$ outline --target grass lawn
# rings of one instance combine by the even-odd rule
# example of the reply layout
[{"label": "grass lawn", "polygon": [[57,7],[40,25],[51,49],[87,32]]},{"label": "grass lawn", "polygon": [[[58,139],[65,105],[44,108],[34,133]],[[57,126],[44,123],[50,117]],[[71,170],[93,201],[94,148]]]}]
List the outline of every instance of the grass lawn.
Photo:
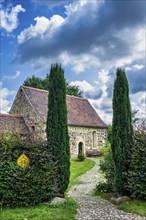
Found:
[{"label": "grass lawn", "polygon": [[91,160],[87,159],[85,159],[85,160],[81,162],[76,160],[77,159],[73,159],[72,161],[71,159],[71,163],[70,172],[71,172],[70,177],[70,182],[68,188],[69,188],[77,183],[78,183],[77,177],[85,173],[92,168],[95,164],[95,162]]},{"label": "grass lawn", "polygon": [[64,204],[60,205],[54,205],[56,206],[50,205],[39,205],[35,207],[25,208],[13,208],[15,209],[6,208],[2,210],[1,209],[0,219],[3,220],[70,220],[68,219],[73,220],[75,219],[74,215],[75,217],[77,207],[76,203],[72,200],[68,198],[67,197],[67,201]]},{"label": "grass lawn", "polygon": [[146,216],[146,201],[133,200],[127,203],[118,205],[118,208],[124,211],[134,213],[142,216]]},{"label": "grass lawn", "polygon": [[[126,212],[133,213],[143,216],[146,216],[146,201],[134,200],[129,201],[131,202],[122,203],[124,204],[117,205],[117,208],[122,210]],[[100,196],[100,197],[109,201],[111,197],[111,195],[109,193],[99,192],[95,190],[95,194],[96,196]]]},{"label": "grass lawn", "polygon": [[[46,205],[42,204],[34,207],[24,208],[15,208],[13,209],[9,208],[5,208],[0,210],[0,220],[74,220],[75,218],[77,207],[76,203],[71,199],[66,197],[66,201],[64,204],[58,205]],[[71,172],[69,188],[75,184],[76,182],[75,178],[85,173],[85,172],[93,167],[95,163],[93,161],[86,159],[85,161],[81,162],[80,162],[76,160],[71,160],[71,166],[70,168]]]}]

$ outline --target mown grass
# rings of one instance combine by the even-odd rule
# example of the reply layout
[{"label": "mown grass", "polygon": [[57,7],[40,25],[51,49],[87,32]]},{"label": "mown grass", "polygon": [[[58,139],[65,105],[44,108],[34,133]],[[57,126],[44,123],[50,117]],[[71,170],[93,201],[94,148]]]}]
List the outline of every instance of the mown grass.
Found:
[{"label": "mown grass", "polygon": [[[15,209],[7,208],[1,208],[0,213],[0,220],[71,220],[75,219],[76,212],[77,208],[77,205],[73,199],[66,197],[66,201],[64,204],[56,205],[42,204],[34,207],[24,208],[13,208]],[[74,159],[75,160],[71,160],[71,165],[70,169],[71,173],[70,178],[69,188],[74,185],[77,181],[76,180],[77,177],[83,174],[94,166],[94,161],[88,160],[86,159],[85,161],[81,162],[78,161]]]},{"label": "mown grass", "polygon": [[70,171],[71,172],[70,177],[70,182],[68,188],[68,189],[74,185],[78,183],[78,181],[77,177],[85,173],[92,168],[95,164],[95,162],[91,160],[87,159],[85,159],[85,160],[81,162],[76,159],[72,159],[74,160],[71,160],[71,164]]},{"label": "mown grass", "polygon": [[130,202],[118,205],[118,208],[124,211],[137,214],[142,216],[146,216],[146,201],[135,200],[131,200]]},{"label": "mown grass", "polygon": [[75,202],[72,199],[68,198],[67,198],[65,203],[64,204],[56,205],[46,205],[42,204],[38,206],[34,207],[26,208],[19,208],[11,209],[9,208],[1,210],[1,212],[0,219],[3,220],[70,220],[68,219],[72,220],[76,218],[75,217],[77,206]]},{"label": "mown grass", "polygon": [[[132,200],[128,202],[126,202],[122,204],[117,205],[117,208],[126,212],[137,214],[142,216],[146,216],[146,201],[136,200]],[[110,193],[106,193],[95,190],[94,193],[95,196],[100,196],[100,197],[109,201],[110,201],[110,200],[112,196]]]}]

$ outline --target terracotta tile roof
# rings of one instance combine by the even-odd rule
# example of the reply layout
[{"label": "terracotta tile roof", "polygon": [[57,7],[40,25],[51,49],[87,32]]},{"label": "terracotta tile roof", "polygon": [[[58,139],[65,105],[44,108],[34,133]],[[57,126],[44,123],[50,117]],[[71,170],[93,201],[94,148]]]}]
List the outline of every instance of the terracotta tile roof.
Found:
[{"label": "terracotta tile roof", "polygon": [[[71,125],[85,126],[96,127],[107,127],[106,125],[100,118],[96,112],[90,104],[87,99],[85,99],[74,96],[67,95],[67,100],[68,120],[68,124]],[[30,102],[40,119],[45,122],[46,121],[48,106],[48,91],[44,90],[37,89],[29,87],[23,86],[21,88],[25,93]]]},{"label": "terracotta tile roof", "polygon": [[30,135],[30,132],[24,121],[23,117],[19,115],[5,114],[0,114],[0,131],[2,131],[4,133],[8,132],[15,133],[19,133],[21,135]]}]

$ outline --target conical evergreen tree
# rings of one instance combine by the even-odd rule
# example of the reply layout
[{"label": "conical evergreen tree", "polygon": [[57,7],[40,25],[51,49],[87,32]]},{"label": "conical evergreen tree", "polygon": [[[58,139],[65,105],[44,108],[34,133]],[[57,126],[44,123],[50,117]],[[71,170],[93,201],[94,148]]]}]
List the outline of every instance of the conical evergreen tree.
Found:
[{"label": "conical evergreen tree", "polygon": [[114,84],[113,105],[113,115],[112,136],[112,147],[113,157],[115,164],[115,187],[117,192],[121,194],[127,193],[127,188],[128,182],[127,184],[128,173],[131,157],[131,152],[133,144],[133,133],[132,122],[131,111],[129,95],[129,91],[128,82],[126,76],[125,71],[119,68],[118,70],[117,68],[117,77]]},{"label": "conical evergreen tree", "polygon": [[50,76],[50,82],[48,100],[48,111],[47,122],[46,131],[48,142],[48,146],[53,154],[54,162],[58,164],[58,167],[57,174],[55,177],[57,181],[58,189],[58,193],[64,195],[64,193],[67,188],[69,182],[70,170],[70,156],[69,139],[67,121],[67,116],[66,95],[66,89],[64,75],[64,71],[61,66],[62,65],[55,64],[51,65]]}]

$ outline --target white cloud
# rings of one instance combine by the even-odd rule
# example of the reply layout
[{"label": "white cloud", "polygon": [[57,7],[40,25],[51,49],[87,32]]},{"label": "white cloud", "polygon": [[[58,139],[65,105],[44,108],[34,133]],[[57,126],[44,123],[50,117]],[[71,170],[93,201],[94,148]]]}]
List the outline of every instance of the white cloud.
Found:
[{"label": "white cloud", "polygon": [[65,6],[66,12],[64,13],[66,13],[68,17],[75,14],[78,16],[74,18],[77,19],[75,18],[82,16],[80,15],[85,13],[83,12],[85,12],[87,8],[89,8],[93,10],[93,12],[97,10],[97,8],[100,8],[98,7],[104,3],[104,1],[103,0],[99,1],[91,1],[80,0],[76,1],[72,2],[74,3],[70,3],[70,4]]},{"label": "white cloud", "polygon": [[75,81],[70,83],[70,85],[74,85],[78,86],[81,91],[83,91],[83,95],[85,98],[90,99],[96,100],[100,98],[102,94],[102,91],[100,87],[98,86],[96,81],[95,81],[91,84],[85,80],[81,81]]},{"label": "white cloud", "polygon": [[89,83],[85,80],[81,81],[75,81],[70,83],[70,85],[73,85],[71,86],[75,85],[79,87],[81,91],[82,90],[84,92],[90,91],[94,91],[94,87]]},{"label": "white cloud", "polygon": [[144,65],[142,64],[137,64],[133,65],[133,68],[136,70],[140,70],[144,68]]},{"label": "white cloud", "polygon": [[125,71],[128,71],[126,72],[131,71],[136,71],[141,70],[145,67],[144,66],[143,64],[137,64],[129,66],[128,65],[125,69]]},{"label": "white cloud", "polygon": [[103,97],[107,97],[108,94],[107,93],[108,83],[110,85],[111,80],[111,76],[109,74],[107,70],[103,69],[102,68],[100,72],[99,70],[98,77],[98,81],[95,82],[97,83],[100,88],[101,86],[102,93],[103,93],[102,97],[105,98]]},{"label": "white cloud", "polygon": [[25,9],[20,5],[16,5],[15,7],[11,8],[11,12],[10,9],[4,10],[3,8],[0,13],[1,13],[1,18],[0,27],[4,29],[8,32],[12,32],[15,28],[16,29],[19,24],[18,18],[18,14],[21,12],[25,12]]},{"label": "white cloud", "polygon": [[59,61],[65,66],[70,65],[72,66],[71,70],[75,73],[78,74],[87,70],[87,69],[96,68],[100,66],[99,63],[98,58],[91,53],[79,55],[73,55],[66,52],[62,52],[59,57]]},{"label": "white cloud", "polygon": [[[107,124],[112,124],[112,100],[108,98],[107,98],[103,101],[105,102],[101,102],[101,99],[94,101],[96,100],[89,99],[89,101],[96,111],[102,120]],[[104,105],[105,103],[106,105],[106,106]]]},{"label": "white cloud", "polygon": [[101,93],[102,95],[102,100],[108,97],[108,93],[107,89],[112,85],[114,80],[112,76],[111,76],[107,70],[103,69],[102,69],[97,73],[97,77],[95,81],[91,84],[85,80],[81,81],[74,81],[69,84],[71,85],[75,85],[79,87],[79,89],[83,91],[84,92],[84,96],[88,98],[89,95],[91,99],[94,99],[94,97],[99,98],[101,98]]},{"label": "white cloud", "polygon": [[16,74],[11,76],[6,75],[2,78],[6,79],[11,80],[15,79],[20,76],[21,72],[20,71],[16,71]]},{"label": "white cloud", "polygon": [[78,0],[80,1],[76,1],[72,3],[70,3],[70,4],[65,6],[67,16],[71,16],[70,15],[77,12],[82,11],[83,6],[89,3],[88,1]]},{"label": "white cloud", "polygon": [[4,88],[2,87],[2,83],[0,80],[0,113],[8,113],[10,109],[12,103],[9,99],[11,96],[11,98],[15,96],[14,95],[17,93],[15,91],[11,91],[6,88]]},{"label": "white cloud", "polygon": [[137,92],[137,93],[130,95],[131,105],[132,110],[138,110],[138,114],[137,115],[138,117],[142,117],[146,118],[146,92]]},{"label": "white cloud", "polygon": [[[55,15],[51,18],[39,17],[35,18],[36,24],[22,31],[18,37],[18,42],[21,43],[18,48],[16,58],[16,62],[24,63],[25,62],[33,62],[34,66],[38,66],[38,59],[43,58],[44,62],[42,60],[42,69],[45,61],[53,60],[54,62],[58,61],[66,66],[70,66],[72,71],[76,73],[80,73],[92,68],[100,69],[104,68],[108,70],[112,68],[126,65],[130,65],[136,60],[143,59],[144,55],[144,44],[145,34],[144,29],[141,25],[143,21],[142,18],[143,12],[140,7],[142,3],[138,4],[137,1],[133,4],[128,1],[126,4],[121,2],[118,4],[115,0],[107,1],[91,1],[79,0],[65,6],[66,17],[65,18]],[[132,9],[131,15],[127,9],[128,4]],[[128,17],[121,19],[120,15],[124,13]],[[134,12],[139,9],[139,11],[135,16]],[[50,66],[50,62],[48,62],[48,67]],[[120,13],[116,13],[118,9]]]},{"label": "white cloud", "polygon": [[19,43],[23,43],[33,38],[37,38],[41,39],[45,37],[51,38],[56,29],[57,29],[63,24],[64,20],[64,18],[58,15],[54,15],[49,19],[43,16],[41,17],[37,17],[33,20],[37,22],[36,23],[35,25],[32,25],[28,28],[23,30],[18,37],[18,41]]},{"label": "white cloud", "polygon": [[[138,65],[131,65],[134,61],[140,60],[144,61],[145,54],[145,47],[142,45],[145,45],[144,29],[140,28],[132,28],[134,29],[129,29],[129,31],[117,30],[120,31],[114,34],[113,32],[113,36],[116,36],[119,41],[122,40],[126,44],[130,46],[130,48],[128,52],[126,50],[121,53],[121,56],[119,53],[121,52],[118,43],[113,43],[117,45],[115,47],[111,47],[112,42],[108,44],[109,48],[103,45],[93,45],[91,49],[89,49],[88,53],[84,53],[80,55],[76,54],[75,55],[70,53],[65,52],[65,56],[63,51],[59,58],[65,58],[63,59],[65,60],[61,59],[61,62],[67,65],[71,65],[72,67],[72,71],[77,74],[93,68],[100,69],[104,67],[104,68],[109,70],[113,68],[122,67],[126,65],[130,65],[129,69],[125,69],[129,71],[131,67],[132,69],[133,70],[139,70],[143,68],[145,66],[142,64]],[[132,41],[130,37],[132,33],[133,39],[132,37]],[[114,54],[118,54],[117,56],[113,56]]]},{"label": "white cloud", "polygon": [[132,68],[128,66],[125,68],[125,70],[126,72],[131,71],[132,71]]}]

